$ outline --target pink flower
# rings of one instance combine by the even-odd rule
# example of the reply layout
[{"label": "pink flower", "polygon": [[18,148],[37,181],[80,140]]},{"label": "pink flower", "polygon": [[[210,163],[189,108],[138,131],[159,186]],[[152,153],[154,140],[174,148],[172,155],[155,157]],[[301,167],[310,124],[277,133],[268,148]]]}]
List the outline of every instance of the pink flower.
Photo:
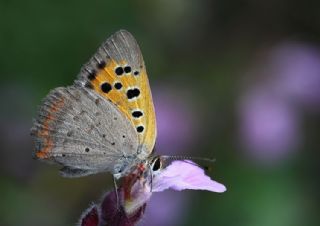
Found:
[{"label": "pink flower", "polygon": [[211,180],[211,178],[204,174],[204,170],[196,165],[196,164],[190,161],[174,161],[166,168],[162,172],[155,176],[152,189],[153,192],[160,192],[170,188],[174,190],[180,191],[185,189],[200,190],[204,190],[221,193],[227,190],[226,189],[225,186],[215,181]]},{"label": "pink flower", "polygon": [[154,172],[153,175],[152,184],[148,176],[144,178],[135,179],[132,184],[128,183],[132,177],[129,175],[124,181],[118,190],[119,200],[119,206],[117,206],[117,201],[115,191],[110,192],[106,194],[101,204],[92,206],[85,213],[81,219],[80,226],[96,226],[101,225],[116,226],[133,226],[137,224],[143,215],[145,210],[147,201],[151,198],[152,193],[156,192],[160,192],[170,188],[171,189],[179,191],[186,189],[200,190],[204,190],[221,193],[227,190],[225,186],[213,180],[205,174],[203,169],[199,167],[194,163],[190,161],[174,161],[164,169],[158,172]]}]

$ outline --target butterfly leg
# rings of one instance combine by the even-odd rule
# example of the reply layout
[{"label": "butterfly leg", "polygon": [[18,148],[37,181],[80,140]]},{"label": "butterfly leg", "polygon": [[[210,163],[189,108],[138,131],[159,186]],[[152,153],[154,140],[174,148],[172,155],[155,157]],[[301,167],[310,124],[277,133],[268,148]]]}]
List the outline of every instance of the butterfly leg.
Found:
[{"label": "butterfly leg", "polygon": [[115,176],[113,176],[114,189],[115,191],[117,203],[117,208],[119,211],[120,207],[120,203],[118,191],[118,186],[117,185]]},{"label": "butterfly leg", "polygon": [[149,167],[150,181],[150,191],[152,194],[153,186],[153,172],[151,168],[152,167]]}]

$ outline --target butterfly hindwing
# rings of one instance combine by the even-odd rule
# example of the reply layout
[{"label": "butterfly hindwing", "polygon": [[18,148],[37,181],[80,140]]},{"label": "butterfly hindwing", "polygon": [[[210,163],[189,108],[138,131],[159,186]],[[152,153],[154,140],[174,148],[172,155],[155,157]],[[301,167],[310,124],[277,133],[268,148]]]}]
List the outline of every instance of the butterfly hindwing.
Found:
[{"label": "butterfly hindwing", "polygon": [[134,37],[128,32],[124,30],[120,30],[110,37],[101,45],[96,53],[82,69],[76,84],[82,85],[90,88],[115,104],[119,109],[131,123],[138,135],[140,145],[142,150],[139,158],[142,159],[149,155],[154,147],[156,136],[156,124],[154,108],[146,70],[140,49]]},{"label": "butterfly hindwing", "polygon": [[57,88],[50,92],[44,101],[39,111],[39,115],[34,124],[32,131],[35,141],[36,148],[35,153],[35,158],[56,162],[64,166],[63,171],[63,175],[68,176],[81,176],[103,171],[107,171],[116,174],[123,170],[129,165],[129,169],[134,162],[126,160],[136,158],[136,151],[138,147],[138,138],[133,128],[127,118],[117,109],[115,105],[97,94],[83,87],[74,86]]}]

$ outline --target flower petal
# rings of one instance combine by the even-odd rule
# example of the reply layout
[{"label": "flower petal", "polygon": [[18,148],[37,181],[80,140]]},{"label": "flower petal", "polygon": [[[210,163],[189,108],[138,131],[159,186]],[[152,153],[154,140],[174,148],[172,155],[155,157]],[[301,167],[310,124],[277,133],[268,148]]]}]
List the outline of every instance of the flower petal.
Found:
[{"label": "flower petal", "polygon": [[206,190],[214,192],[218,192],[220,193],[226,191],[226,187],[224,185],[212,180],[205,174],[203,169],[199,167],[194,163],[190,161],[173,161],[170,165],[166,167],[163,171],[156,175],[153,182],[153,186],[152,191],[155,192],[160,192],[166,189],[170,188],[179,191],[186,189],[201,190]]},{"label": "flower petal", "polygon": [[99,224],[99,220],[98,207],[95,205],[93,205],[84,212],[81,217],[80,221],[79,226],[98,226]]}]

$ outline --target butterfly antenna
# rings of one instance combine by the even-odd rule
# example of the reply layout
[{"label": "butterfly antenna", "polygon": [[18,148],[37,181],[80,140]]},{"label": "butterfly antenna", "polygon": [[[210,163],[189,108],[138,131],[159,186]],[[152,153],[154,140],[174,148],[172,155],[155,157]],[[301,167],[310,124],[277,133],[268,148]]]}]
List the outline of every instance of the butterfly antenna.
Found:
[{"label": "butterfly antenna", "polygon": [[217,160],[214,158],[196,157],[188,156],[168,156],[164,155],[166,156],[161,156],[164,160],[168,160],[166,159],[173,160],[182,160],[188,163],[202,168],[206,171],[208,171],[212,168],[208,166],[203,166],[193,162],[187,161],[188,160],[197,160],[204,161],[212,163],[211,164],[215,162]]},{"label": "butterfly antenna", "polygon": [[204,161],[212,163],[213,163],[217,160],[214,158],[199,157],[185,156],[170,156],[164,155],[160,157],[164,159],[177,160],[197,160]]}]

